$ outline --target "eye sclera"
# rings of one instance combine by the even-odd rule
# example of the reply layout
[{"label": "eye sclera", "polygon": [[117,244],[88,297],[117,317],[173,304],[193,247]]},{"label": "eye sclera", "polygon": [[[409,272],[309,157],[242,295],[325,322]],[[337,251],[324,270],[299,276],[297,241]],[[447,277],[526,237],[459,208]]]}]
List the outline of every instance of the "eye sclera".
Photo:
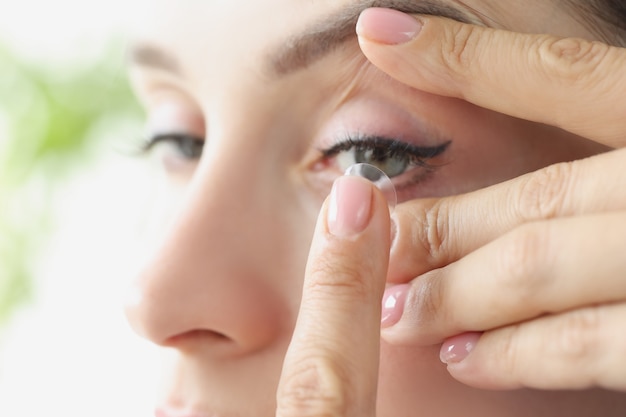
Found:
[{"label": "eye sclera", "polygon": [[364,163],[360,163],[349,166],[343,175],[358,176],[366,179],[372,182],[383,194],[387,200],[390,212],[393,212],[397,203],[397,196],[395,188],[390,178],[380,169],[370,164]]}]

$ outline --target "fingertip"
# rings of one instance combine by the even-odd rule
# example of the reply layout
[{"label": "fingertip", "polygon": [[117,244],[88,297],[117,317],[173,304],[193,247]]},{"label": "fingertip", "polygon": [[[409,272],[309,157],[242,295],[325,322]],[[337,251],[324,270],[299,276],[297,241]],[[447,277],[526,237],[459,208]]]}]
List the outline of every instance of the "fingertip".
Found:
[{"label": "fingertip", "polygon": [[447,365],[452,365],[460,363],[467,358],[474,349],[479,341],[480,337],[482,333],[476,332],[469,332],[447,339],[442,345],[440,351],[440,360]]},{"label": "fingertip", "polygon": [[403,312],[407,294],[410,288],[410,284],[402,284],[404,285],[389,286],[385,291],[382,299],[381,328],[387,328],[391,327],[401,320]]},{"label": "fingertip", "polygon": [[359,17],[356,27],[356,31],[359,38],[386,45],[396,45],[405,43],[415,38],[421,30],[422,26],[421,21],[412,16],[393,9],[379,8],[370,8],[363,11]]},{"label": "fingertip", "polygon": [[336,237],[345,238],[355,236],[364,230],[368,225],[371,219],[372,205],[373,187],[370,182],[354,176],[343,176],[336,180],[331,193],[327,213],[327,219],[328,231]]}]

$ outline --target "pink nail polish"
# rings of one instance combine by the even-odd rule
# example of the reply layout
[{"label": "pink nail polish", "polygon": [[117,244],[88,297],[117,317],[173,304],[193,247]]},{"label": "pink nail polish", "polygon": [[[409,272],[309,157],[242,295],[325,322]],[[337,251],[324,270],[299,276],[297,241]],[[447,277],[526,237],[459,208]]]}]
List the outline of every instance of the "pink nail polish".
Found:
[{"label": "pink nail polish", "polygon": [[337,179],[334,184],[331,194],[327,217],[327,221],[329,232],[338,237],[348,237],[356,235],[365,229],[368,224],[370,219],[372,198],[372,189],[373,185],[368,181],[359,177],[353,176],[344,176]]},{"label": "pink nail polish", "polygon": [[410,287],[409,283],[403,285],[399,285],[387,288],[384,293],[382,300],[381,323],[381,327],[385,328],[390,327],[397,323],[400,319],[403,313],[405,300],[406,300],[406,295]]},{"label": "pink nail polish", "polygon": [[405,43],[416,37],[422,27],[421,22],[409,15],[392,9],[378,8],[369,8],[362,12],[357,23],[356,31],[359,36],[377,42],[390,45],[393,45]]},{"label": "pink nail polish", "polygon": [[482,333],[478,332],[468,332],[451,338],[446,340],[443,344],[440,351],[440,359],[443,363],[450,364],[458,363],[464,360],[475,347],[479,340]]}]

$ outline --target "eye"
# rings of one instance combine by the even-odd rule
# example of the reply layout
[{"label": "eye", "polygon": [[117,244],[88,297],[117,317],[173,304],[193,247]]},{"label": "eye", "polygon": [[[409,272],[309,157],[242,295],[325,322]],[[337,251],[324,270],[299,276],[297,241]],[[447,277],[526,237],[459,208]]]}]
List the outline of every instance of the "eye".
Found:
[{"label": "eye", "polygon": [[404,173],[410,164],[409,154],[405,154],[391,155],[387,148],[381,147],[369,147],[356,145],[352,149],[338,153],[336,158],[338,166],[344,171],[351,165],[359,163],[366,163],[377,167],[387,174],[387,176],[391,178]]},{"label": "eye", "polygon": [[197,161],[202,155],[205,141],[201,138],[186,134],[174,133],[169,133],[167,134],[158,134],[151,137],[143,144],[142,151],[145,153],[149,153],[156,147],[161,144],[171,146],[178,155],[176,156],[189,161]]},{"label": "eye", "polygon": [[324,159],[329,160],[333,159],[338,169],[342,172],[355,163],[366,163],[376,166],[384,172],[391,178],[399,176],[415,168],[422,168],[422,173],[434,169],[427,161],[440,155],[447,149],[451,142],[449,141],[439,145],[428,147],[417,146],[395,139],[376,136],[361,136],[357,138],[349,138],[322,152]]}]

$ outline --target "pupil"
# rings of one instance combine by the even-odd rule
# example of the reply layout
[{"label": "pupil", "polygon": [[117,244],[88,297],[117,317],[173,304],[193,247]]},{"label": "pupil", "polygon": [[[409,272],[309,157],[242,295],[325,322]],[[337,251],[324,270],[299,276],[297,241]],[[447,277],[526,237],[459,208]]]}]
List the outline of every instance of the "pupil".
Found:
[{"label": "pupil", "polygon": [[[401,174],[406,170],[408,163],[408,157],[403,155],[395,156],[390,154],[388,150],[382,147],[371,149],[355,149],[355,153],[354,155],[356,163],[366,163],[375,166],[385,173],[390,178]],[[367,178],[376,182],[379,178]]]},{"label": "pupil", "polygon": [[373,161],[378,162],[382,162],[388,159],[388,154],[385,149],[380,148],[376,148],[371,151],[371,157]]}]

